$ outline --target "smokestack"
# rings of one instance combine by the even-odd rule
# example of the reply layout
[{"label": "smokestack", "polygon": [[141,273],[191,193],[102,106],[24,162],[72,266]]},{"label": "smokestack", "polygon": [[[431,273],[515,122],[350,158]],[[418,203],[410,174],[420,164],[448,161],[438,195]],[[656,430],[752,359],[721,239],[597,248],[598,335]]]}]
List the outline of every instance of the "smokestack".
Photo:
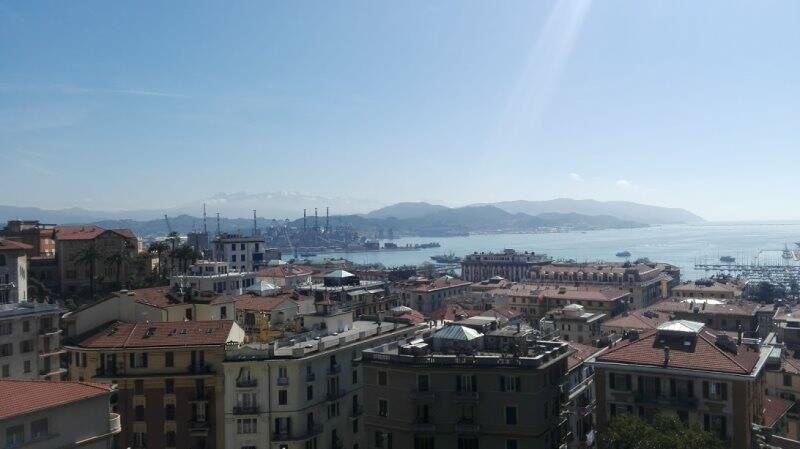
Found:
[{"label": "smokestack", "polygon": [[203,203],[203,231],[207,236],[207,222],[206,205],[207,204]]},{"label": "smokestack", "polygon": [[257,236],[258,233],[257,224],[256,209],[253,209],[253,236]]},{"label": "smokestack", "polygon": [[314,225],[316,231],[318,228],[318,211],[316,207],[314,209],[315,216]]},{"label": "smokestack", "polygon": [[303,230],[305,233],[306,227],[306,210],[304,207],[303,212]]},{"label": "smokestack", "polygon": [[737,327],[737,345],[741,345],[742,344],[743,332],[743,328],[742,324],[739,324]]},{"label": "smokestack", "polygon": [[326,224],[325,229],[326,227],[326,232],[330,229],[329,214],[329,207],[326,206]]},{"label": "smokestack", "polygon": [[218,236],[221,234],[220,225],[220,215],[218,211],[216,214],[217,233],[217,237]]}]

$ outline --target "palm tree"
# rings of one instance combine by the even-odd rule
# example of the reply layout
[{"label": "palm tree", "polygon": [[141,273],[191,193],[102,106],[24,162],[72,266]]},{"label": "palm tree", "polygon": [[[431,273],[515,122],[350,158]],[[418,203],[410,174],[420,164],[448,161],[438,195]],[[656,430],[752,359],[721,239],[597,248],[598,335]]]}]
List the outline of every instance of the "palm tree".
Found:
[{"label": "palm tree", "polygon": [[76,254],[73,260],[77,265],[83,265],[88,267],[89,271],[90,291],[91,299],[94,300],[95,289],[96,267],[98,261],[102,258],[102,254],[100,252],[95,246],[94,242],[92,241],[91,245],[83,249]]}]

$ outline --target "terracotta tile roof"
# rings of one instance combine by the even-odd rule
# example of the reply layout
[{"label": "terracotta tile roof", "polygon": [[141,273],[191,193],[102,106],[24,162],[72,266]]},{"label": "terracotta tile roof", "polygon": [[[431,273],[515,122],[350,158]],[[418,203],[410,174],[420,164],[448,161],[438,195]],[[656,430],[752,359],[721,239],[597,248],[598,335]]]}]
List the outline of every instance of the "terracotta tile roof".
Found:
[{"label": "terracotta tile roof", "polygon": [[[705,298],[697,299],[692,303],[689,298],[677,298],[660,301],[648,307],[648,309],[670,313],[678,312],[684,314],[694,313],[693,309],[698,309],[698,314],[731,315],[740,316],[753,317],[760,307],[758,303],[750,301],[735,299],[716,299]],[[723,304],[716,304],[715,301],[721,301]],[[705,300],[710,299],[710,303]]]},{"label": "terracotta tile roof", "polygon": [[313,271],[305,267],[286,264],[288,265],[283,265],[262,267],[256,272],[257,277],[270,277],[277,278],[293,276],[309,276],[313,274]]},{"label": "terracotta tile roof", "polygon": [[255,295],[245,294],[235,298],[234,303],[236,308],[245,310],[262,311],[266,312],[271,311],[284,304],[295,305],[297,304],[291,299],[284,295],[276,296],[268,296],[264,297]]},{"label": "terracotta tile roof", "polygon": [[227,341],[234,321],[217,320],[212,321],[155,322],[147,323],[134,323],[114,322],[84,339],[77,346],[89,349],[113,349],[180,346],[224,345]]},{"label": "terracotta tile roof", "polygon": [[740,287],[734,284],[730,283],[713,282],[709,283],[689,281],[672,288],[674,291],[690,293],[695,292],[724,293],[741,291]]},{"label": "terracotta tile roof", "polygon": [[107,385],[87,382],[55,381],[12,379],[0,379],[0,420],[41,410],[59,406],[101,395],[110,394],[111,390]]},{"label": "terracotta tile roof", "polygon": [[773,427],[778,421],[782,417],[794,406],[794,402],[775,397],[765,396],[764,399],[764,407],[762,411],[763,425],[767,427]]},{"label": "terracotta tile roof", "polygon": [[147,305],[158,308],[163,309],[167,308],[169,306],[178,304],[181,302],[173,297],[168,286],[162,287],[154,287],[132,290],[133,295],[127,294],[121,294],[121,296],[126,296],[137,303]]},{"label": "terracotta tile roof", "polygon": [[421,292],[429,292],[441,289],[463,287],[471,285],[471,283],[457,278],[448,277],[446,276],[414,286],[410,291]]},{"label": "terracotta tile roof", "polygon": [[413,324],[420,324],[426,321],[424,316],[418,311],[413,309],[410,311],[405,312],[402,314],[397,316],[397,318],[401,318],[406,319]]},{"label": "terracotta tile roof", "polygon": [[601,326],[608,329],[631,330],[638,330],[643,331],[652,330],[656,328],[661,324],[670,320],[669,314],[662,312],[656,312],[639,310],[629,312],[625,312],[613,318],[604,321]]},{"label": "terracotta tile roof", "polygon": [[606,349],[569,341],[568,344],[573,351],[568,358],[568,370],[571,370],[595,354]]},{"label": "terracotta tile roof", "polygon": [[12,240],[5,239],[0,237],[0,251],[23,251],[32,249],[33,247],[30,245]]},{"label": "terracotta tile roof", "polygon": [[101,227],[93,225],[86,225],[82,226],[57,226],[55,230],[55,238],[58,240],[91,240],[96,238],[106,232],[113,232],[123,237],[131,239],[135,238],[135,234],[129,229],[119,229],[107,230]]},{"label": "terracotta tile roof", "polygon": [[548,288],[538,292],[548,299],[581,300],[587,300],[609,302],[613,302],[624,298],[630,296],[629,292],[618,289],[610,289],[606,288],[600,289],[569,289],[569,288],[561,290],[554,288]]},{"label": "terracotta tile roof", "polygon": [[457,304],[451,304],[444,307],[434,310],[429,313],[430,318],[436,320],[442,320],[455,321],[458,315],[462,315],[466,317],[471,317],[479,315],[485,310],[467,309]]},{"label": "terracotta tile roof", "polygon": [[513,310],[509,308],[494,308],[480,313],[480,316],[486,316],[493,317],[497,318],[502,317],[509,320],[518,317],[522,315],[522,312]]},{"label": "terracotta tile roof", "polygon": [[769,437],[768,442],[770,446],[776,447],[782,449],[800,449],[800,441],[792,440],[788,438],[782,437],[775,435]]},{"label": "terracotta tile roof", "polygon": [[[644,365],[746,375],[750,374],[755,367],[759,359],[759,351],[744,345],[739,345],[737,353],[730,352],[715,345],[716,335],[706,330],[702,330],[695,336],[668,337],[664,339],[655,331],[651,331],[632,341],[626,340],[597,358],[598,362],[608,362],[637,365]],[[669,362],[665,365],[665,347],[669,347]],[[687,339],[693,343],[685,347],[684,343]]]}]

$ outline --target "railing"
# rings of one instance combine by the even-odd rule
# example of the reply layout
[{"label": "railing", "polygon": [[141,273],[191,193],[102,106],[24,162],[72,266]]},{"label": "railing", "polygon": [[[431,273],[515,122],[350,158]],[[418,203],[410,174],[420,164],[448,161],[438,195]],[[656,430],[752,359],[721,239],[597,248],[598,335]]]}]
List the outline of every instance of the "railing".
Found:
[{"label": "railing", "polygon": [[670,397],[657,395],[652,393],[637,393],[635,396],[637,402],[671,407],[690,408],[696,407],[697,403],[697,399],[693,397],[683,396]]},{"label": "railing", "polygon": [[210,426],[208,422],[204,420],[199,422],[196,418],[189,421],[188,426],[190,432],[207,432]]},{"label": "railing", "polygon": [[431,402],[435,400],[436,394],[432,391],[427,391],[415,390],[410,393],[410,397],[412,401],[420,401]]},{"label": "railing", "polygon": [[121,418],[119,414],[115,413],[109,413],[109,433],[114,434],[120,433],[122,429],[121,422]]},{"label": "railing", "polygon": [[60,349],[55,349],[41,350],[39,353],[39,357],[45,358],[51,356],[63,354],[67,352],[66,350],[59,348]]},{"label": "railing", "polygon": [[281,386],[285,386],[289,385],[289,381],[288,377],[278,377],[277,380],[277,385]]},{"label": "railing", "polygon": [[328,375],[335,375],[340,373],[341,371],[341,367],[342,366],[337,363],[333,364],[329,366],[327,371]]},{"label": "railing", "polygon": [[479,393],[474,391],[458,391],[454,393],[456,402],[464,403],[465,402],[472,403],[478,401],[480,397]]},{"label": "railing", "polygon": [[233,414],[239,415],[260,414],[260,407],[257,405],[251,405],[249,406],[235,406],[233,409]]},{"label": "railing", "polygon": [[44,328],[40,328],[38,332],[40,336],[44,336],[58,334],[62,333],[62,330],[56,327],[50,326],[51,327]]},{"label": "railing", "polygon": [[313,372],[310,372],[306,373],[306,381],[309,382],[313,382],[315,379],[315,373]]},{"label": "railing", "polygon": [[423,433],[435,433],[436,429],[435,425],[429,422],[415,421],[412,425],[414,432]]},{"label": "railing", "polygon": [[237,379],[236,382],[236,386],[239,388],[252,388],[257,387],[257,379],[253,378],[249,378],[251,379]]},{"label": "railing", "polygon": [[465,434],[475,434],[479,432],[479,425],[474,422],[475,421],[469,420],[463,420],[455,423],[455,429],[456,433]]}]

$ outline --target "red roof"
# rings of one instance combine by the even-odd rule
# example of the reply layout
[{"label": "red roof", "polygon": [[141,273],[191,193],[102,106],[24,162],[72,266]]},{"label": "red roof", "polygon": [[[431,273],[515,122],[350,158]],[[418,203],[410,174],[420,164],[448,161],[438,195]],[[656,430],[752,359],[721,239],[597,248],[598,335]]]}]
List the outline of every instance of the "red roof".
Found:
[{"label": "red roof", "polygon": [[775,397],[765,396],[764,398],[763,421],[763,425],[767,427],[773,427],[778,421],[782,417],[791,409],[795,402]]},{"label": "red roof", "polygon": [[83,226],[57,226],[55,232],[56,240],[91,240],[96,238],[106,232],[113,232],[125,238],[134,239],[136,235],[129,229],[119,229],[107,230],[101,227],[93,225],[87,225]]},{"label": "red roof", "polygon": [[17,241],[0,238],[0,251],[23,251],[32,249],[32,246]]},{"label": "red roof", "polygon": [[444,307],[434,310],[429,313],[430,318],[436,320],[442,320],[455,321],[458,315],[462,315],[466,317],[471,317],[479,315],[484,312],[484,310],[466,309],[457,304],[451,304]]},{"label": "red roof", "polygon": [[14,379],[0,379],[0,420],[7,418],[67,404],[94,397],[108,394],[112,391],[107,385],[85,382],[32,380]]},{"label": "red roof", "polygon": [[133,323],[115,322],[81,341],[77,346],[89,349],[113,349],[180,346],[224,345],[227,341],[234,321],[218,320],[214,321],[153,322],[149,323]]},{"label": "red roof", "polygon": [[170,293],[170,287],[155,287],[138,289],[131,291],[134,295],[126,294],[120,294],[120,296],[125,296],[138,303],[151,306],[162,309],[172,305],[179,304],[179,301],[178,301],[168,294]]},{"label": "red roof", "polygon": [[291,265],[283,265],[262,267],[257,271],[257,276],[262,277],[272,277],[277,278],[293,276],[309,276],[314,273],[304,267]]},{"label": "red roof", "polygon": [[605,349],[574,342],[568,342],[568,344],[573,351],[568,358],[568,370],[571,370],[593,355]]},{"label": "red roof", "polygon": [[[634,341],[627,340],[598,357],[598,362],[608,362],[625,364],[644,365],[726,373],[748,375],[753,371],[759,359],[759,351],[746,345],[738,345],[736,353],[730,352],[715,345],[716,335],[706,330],[701,330],[699,334],[680,338],[670,337],[662,339],[657,331],[650,331]],[[665,347],[669,347],[669,362],[665,365]],[[687,339],[692,342],[689,346],[683,345]]]},{"label": "red roof", "polygon": [[413,324],[420,324],[426,321],[423,315],[419,311],[412,309],[412,310],[405,312],[402,314],[397,316],[397,318],[401,318],[406,319]]},{"label": "red roof", "polygon": [[271,311],[285,303],[289,303],[294,306],[297,304],[291,299],[285,296],[271,296],[263,297],[249,294],[245,294],[238,297],[234,300],[235,307],[238,309],[261,311]]}]

